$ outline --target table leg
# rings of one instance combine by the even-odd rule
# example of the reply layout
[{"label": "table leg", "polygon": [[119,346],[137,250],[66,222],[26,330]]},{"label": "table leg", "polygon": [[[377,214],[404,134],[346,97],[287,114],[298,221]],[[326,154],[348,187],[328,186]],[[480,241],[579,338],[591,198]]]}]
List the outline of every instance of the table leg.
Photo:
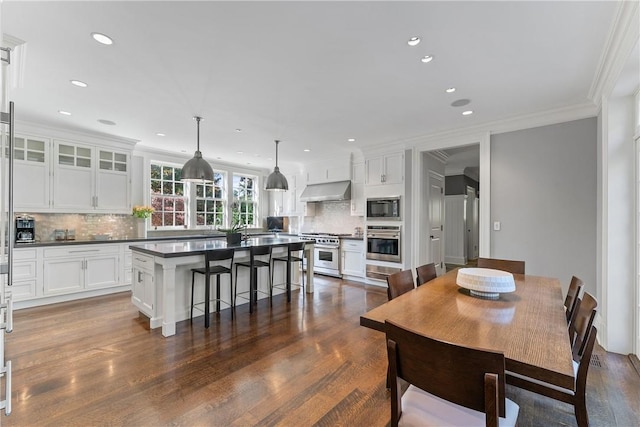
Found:
[{"label": "table leg", "polygon": [[250,313],[253,313],[253,308],[256,301],[256,297],[257,273],[257,269],[255,268],[251,268],[250,277],[250,293],[249,291],[250,297],[249,303],[250,305]]}]

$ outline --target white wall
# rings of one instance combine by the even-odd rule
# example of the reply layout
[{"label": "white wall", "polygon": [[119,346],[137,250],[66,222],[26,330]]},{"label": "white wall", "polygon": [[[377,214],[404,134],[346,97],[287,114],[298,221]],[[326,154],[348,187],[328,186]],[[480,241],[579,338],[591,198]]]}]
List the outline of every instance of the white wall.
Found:
[{"label": "white wall", "polygon": [[572,274],[582,278],[588,291],[596,295],[596,148],[597,122],[596,118],[585,119],[491,136],[491,221],[501,221],[501,231],[491,231],[491,256],[498,258],[525,260],[527,274],[556,277],[560,280],[566,293]]}]

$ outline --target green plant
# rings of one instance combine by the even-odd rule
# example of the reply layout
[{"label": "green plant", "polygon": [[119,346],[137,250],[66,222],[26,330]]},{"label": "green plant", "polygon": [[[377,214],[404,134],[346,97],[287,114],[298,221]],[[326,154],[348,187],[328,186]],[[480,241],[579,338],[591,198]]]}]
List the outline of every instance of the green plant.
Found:
[{"label": "green plant", "polygon": [[137,218],[150,218],[152,214],[155,210],[153,207],[149,206],[134,206],[132,210],[132,215],[136,217]]},{"label": "green plant", "polygon": [[225,234],[240,233],[244,228],[245,230],[246,226],[240,222],[234,221],[231,226],[230,228],[223,228],[217,229]]}]

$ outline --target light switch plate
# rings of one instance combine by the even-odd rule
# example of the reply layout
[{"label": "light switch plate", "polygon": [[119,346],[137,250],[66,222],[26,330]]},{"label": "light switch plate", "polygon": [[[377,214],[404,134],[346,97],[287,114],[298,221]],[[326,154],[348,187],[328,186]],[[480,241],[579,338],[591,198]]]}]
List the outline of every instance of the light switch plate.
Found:
[{"label": "light switch plate", "polygon": [[501,227],[501,225],[500,221],[494,221],[493,228],[496,231],[500,231]]}]

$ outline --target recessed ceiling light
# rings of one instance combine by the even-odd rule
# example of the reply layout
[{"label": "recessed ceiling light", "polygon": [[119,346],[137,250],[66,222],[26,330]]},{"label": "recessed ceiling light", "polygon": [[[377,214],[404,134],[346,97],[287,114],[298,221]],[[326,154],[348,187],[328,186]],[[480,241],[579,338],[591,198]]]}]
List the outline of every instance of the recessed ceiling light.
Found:
[{"label": "recessed ceiling light", "polygon": [[86,88],[88,86],[87,83],[77,80],[70,80],[70,83],[74,85],[79,87]]},{"label": "recessed ceiling light", "polygon": [[242,132],[242,129],[238,128],[236,128],[235,131],[238,132]]},{"label": "recessed ceiling light", "polygon": [[456,88],[455,87],[452,87],[448,88],[444,91],[447,93],[452,93],[456,91]]},{"label": "recessed ceiling light", "polygon": [[425,55],[421,60],[421,62],[426,63],[432,62],[431,61],[435,58],[431,55]]},{"label": "recessed ceiling light", "polygon": [[105,35],[100,33],[94,32],[95,33],[91,33],[91,36],[98,42],[105,45],[111,45],[113,44],[113,40],[109,37]]},{"label": "recessed ceiling light", "polygon": [[156,133],[157,136],[162,137],[166,136],[166,134],[162,133]]},{"label": "recessed ceiling light", "polygon": [[242,155],[243,153],[243,151],[237,151],[237,154]]},{"label": "recessed ceiling light", "polygon": [[306,152],[310,152],[312,150],[308,149],[305,149],[302,151]]},{"label": "recessed ceiling light", "polygon": [[113,121],[104,119],[99,119],[98,122],[102,124],[112,126],[117,124]]},{"label": "recessed ceiling light", "polygon": [[421,40],[420,37],[414,36],[409,39],[407,43],[410,46],[415,46],[419,44]]},{"label": "recessed ceiling light", "polygon": [[356,141],[355,138],[350,138],[349,137],[348,142],[355,142]]},{"label": "recessed ceiling light", "polygon": [[70,116],[71,114],[72,113],[63,110],[59,110],[58,113],[62,115],[65,115]]},{"label": "recessed ceiling light", "polygon": [[469,110],[462,112],[462,115],[466,115],[465,116],[473,114],[473,111],[472,110]]}]

